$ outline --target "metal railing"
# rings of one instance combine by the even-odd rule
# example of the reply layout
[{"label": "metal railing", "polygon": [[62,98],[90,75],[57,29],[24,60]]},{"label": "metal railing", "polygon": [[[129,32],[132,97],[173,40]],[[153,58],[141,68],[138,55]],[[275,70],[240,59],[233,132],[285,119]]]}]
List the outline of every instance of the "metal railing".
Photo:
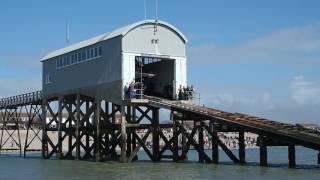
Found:
[{"label": "metal railing", "polygon": [[201,98],[200,93],[198,93],[194,92],[191,99],[194,105],[195,104],[201,106]]},{"label": "metal railing", "polygon": [[0,108],[2,108],[16,106],[22,105],[29,104],[41,101],[42,99],[42,91],[36,91],[34,92],[28,93],[20,95],[4,98],[0,99]]}]

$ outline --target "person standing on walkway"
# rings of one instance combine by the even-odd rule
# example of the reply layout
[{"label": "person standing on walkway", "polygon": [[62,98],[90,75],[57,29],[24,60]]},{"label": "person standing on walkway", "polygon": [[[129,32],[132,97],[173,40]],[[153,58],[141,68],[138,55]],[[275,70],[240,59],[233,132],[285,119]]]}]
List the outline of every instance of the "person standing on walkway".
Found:
[{"label": "person standing on walkway", "polygon": [[129,87],[130,97],[130,99],[135,98],[135,81],[134,80],[130,83]]}]

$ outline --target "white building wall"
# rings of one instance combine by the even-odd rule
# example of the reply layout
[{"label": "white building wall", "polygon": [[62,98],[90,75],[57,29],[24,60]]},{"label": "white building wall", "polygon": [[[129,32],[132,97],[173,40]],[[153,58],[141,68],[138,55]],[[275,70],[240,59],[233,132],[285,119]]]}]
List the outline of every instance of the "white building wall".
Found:
[{"label": "white building wall", "polygon": [[135,78],[135,56],[141,56],[141,54],[129,53],[127,53],[123,52],[122,55],[122,74],[123,79],[122,83],[122,87],[125,88],[125,86],[130,84]]},{"label": "white building wall", "polygon": [[176,81],[175,84],[176,94],[178,94],[180,85],[182,87],[187,86],[187,71],[186,62],[186,58],[182,57],[172,57],[170,58],[175,59],[175,77]]}]

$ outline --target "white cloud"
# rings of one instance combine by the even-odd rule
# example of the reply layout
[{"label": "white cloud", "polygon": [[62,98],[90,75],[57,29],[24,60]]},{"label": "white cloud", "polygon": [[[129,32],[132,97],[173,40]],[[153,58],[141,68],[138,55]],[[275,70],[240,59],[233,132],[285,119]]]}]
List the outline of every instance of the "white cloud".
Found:
[{"label": "white cloud", "polygon": [[[259,88],[255,81],[242,80],[246,84],[240,85],[241,81],[235,85],[235,81],[226,79],[225,83],[209,87],[208,82],[194,80],[201,93],[202,98],[202,102],[208,106],[232,112],[241,112],[271,119],[289,122],[312,122],[319,123],[320,95],[320,83],[319,78],[315,77],[316,81],[307,79],[303,76],[299,76],[292,79],[285,77],[289,74],[296,73],[302,73],[311,69],[320,69],[320,23],[299,27],[295,27],[277,31],[263,37],[240,44],[228,47],[213,43],[209,43],[191,46],[188,50],[190,63],[189,67],[194,68],[193,73],[196,74],[198,69],[205,67],[212,67],[212,73],[209,75],[214,75],[215,64],[231,65],[244,64],[250,64],[263,66],[270,65],[265,71],[279,70],[278,66],[285,67],[283,74],[279,74],[279,79],[274,79],[273,83],[269,78],[263,86]],[[269,77],[258,77],[262,80]],[[219,66],[223,68],[228,66]],[[237,78],[242,77],[241,74]],[[210,79],[205,80],[210,82]],[[257,77],[252,79],[258,79]]]},{"label": "white cloud", "polygon": [[268,111],[275,109],[275,105],[274,100],[270,92],[265,92],[249,93],[253,91],[245,88],[240,88],[230,89],[215,87],[201,87],[203,91],[202,92],[200,88],[202,98],[201,103],[211,107],[233,112],[239,112],[248,113],[259,114],[259,112]]},{"label": "white cloud", "polygon": [[[201,91],[201,96],[202,98],[201,103],[206,105],[206,106],[222,110],[229,112],[237,112],[283,122],[298,123],[315,123],[319,124],[319,115],[320,103],[316,104],[310,104],[310,101],[304,101],[308,99],[312,96],[303,94],[303,96],[298,99],[299,101],[294,100],[289,97],[285,97],[281,96],[268,92],[254,91],[254,93],[249,89],[239,88],[235,90],[230,90],[222,88],[216,87],[207,87],[205,91]],[[305,89],[311,89],[309,88],[310,82],[304,83],[301,82],[302,77],[297,77],[296,80],[301,81],[297,84]],[[287,84],[289,88],[287,92],[290,96],[290,81]],[[314,95],[314,99],[319,99],[319,95]],[[301,104],[298,102],[307,102],[306,104]],[[306,84],[308,84],[306,88]]]},{"label": "white cloud", "polygon": [[39,90],[41,90],[41,82],[40,80],[32,79],[2,79],[4,78],[0,79],[0,84],[2,84],[1,88],[0,89],[0,96],[1,98],[6,97],[13,96],[17,95],[31,92]]},{"label": "white cloud", "polygon": [[6,63],[9,68],[19,70],[30,71],[34,71],[41,72],[41,67],[42,63],[40,61],[43,56],[44,53],[33,53],[35,54],[29,53],[18,53],[9,57]]},{"label": "white cloud", "polygon": [[189,58],[192,63],[208,64],[217,63],[278,63],[306,65],[320,64],[320,23],[302,27],[298,27],[277,31],[265,36],[236,46],[228,47],[220,47],[215,44],[204,44],[193,46],[189,48]]},{"label": "white cloud", "polygon": [[304,76],[297,76],[295,77],[294,77],[291,84],[292,92],[292,97],[295,101],[301,105],[320,105],[320,84],[314,81],[309,81],[304,78]]}]

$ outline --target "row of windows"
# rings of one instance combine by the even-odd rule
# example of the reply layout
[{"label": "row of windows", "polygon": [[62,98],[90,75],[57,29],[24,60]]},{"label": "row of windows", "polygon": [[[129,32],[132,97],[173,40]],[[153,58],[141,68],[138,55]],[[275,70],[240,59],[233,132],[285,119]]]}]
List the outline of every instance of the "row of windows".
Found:
[{"label": "row of windows", "polygon": [[56,61],[56,68],[59,69],[68,66],[80,63],[86,61],[94,59],[102,56],[102,47],[100,46],[98,47],[89,48],[82,50],[82,51],[59,57]]},{"label": "row of windows", "polygon": [[145,65],[145,64],[149,64],[159,62],[162,60],[160,58],[152,57],[136,57],[136,61]]}]

